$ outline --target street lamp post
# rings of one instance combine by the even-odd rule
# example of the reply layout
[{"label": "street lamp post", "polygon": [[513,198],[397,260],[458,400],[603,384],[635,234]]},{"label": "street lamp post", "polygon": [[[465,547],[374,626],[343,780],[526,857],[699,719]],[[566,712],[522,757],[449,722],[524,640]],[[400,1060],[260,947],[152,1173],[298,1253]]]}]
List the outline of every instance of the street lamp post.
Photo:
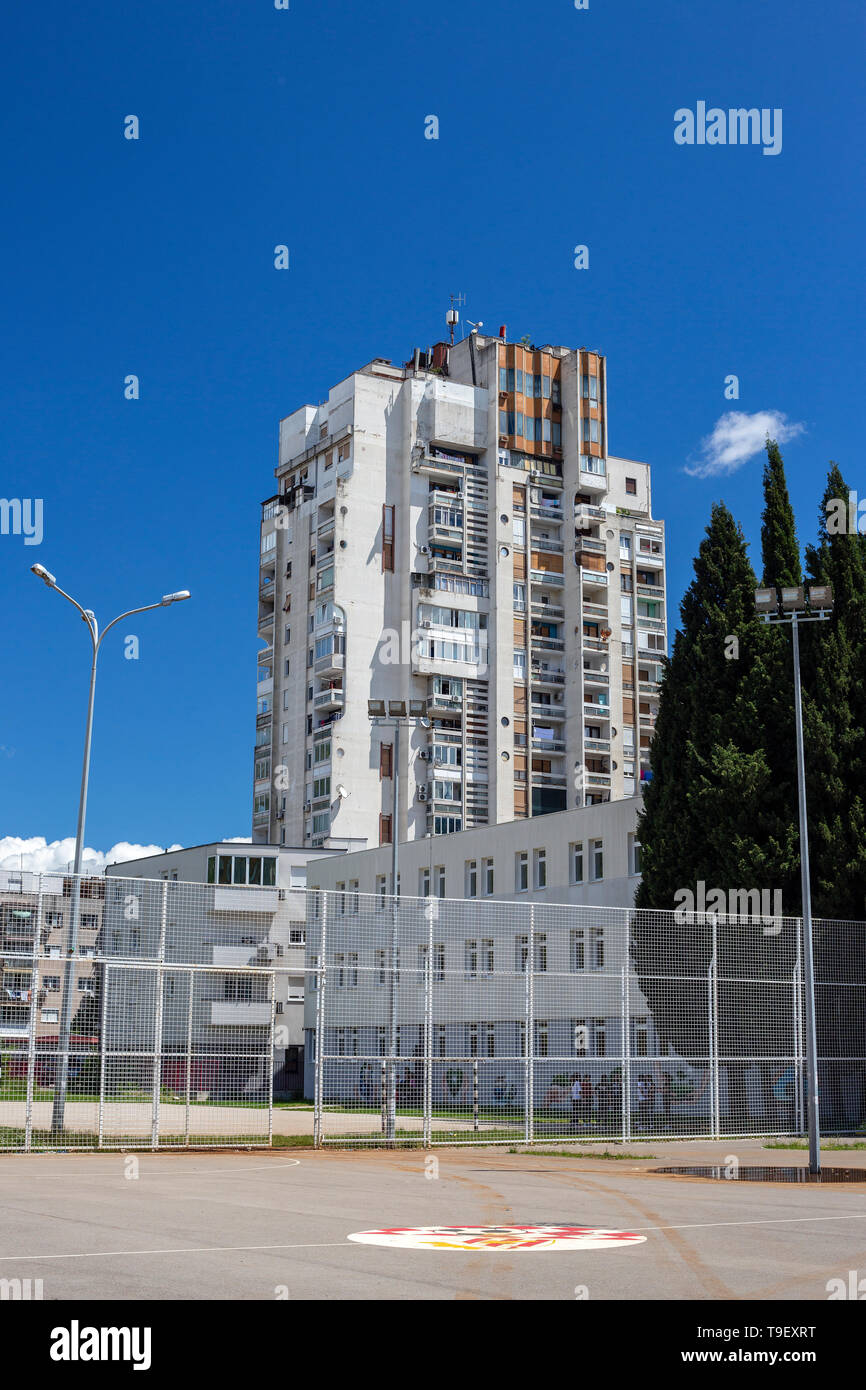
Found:
[{"label": "street lamp post", "polygon": [[96,678],[98,656],[102,641],[113,626],[127,617],[190,598],[187,590],[166,595],[158,602],[130,610],[117,616],[100,633],[95,615],[92,610],[86,610],[73,598],[59,587],[54,576],[37,563],[30,568],[50,588],[54,589],[78,610],[87,626],[91,642],[92,656],[83,761],[74,857],[72,871],[72,892],[58,1042],[60,1071],[55,1083],[51,1128],[56,1134],[63,1131],[66,1099],[68,1089],[72,1002],[80,911],[80,895]]},{"label": "street lamp post", "polygon": [[801,586],[757,589],[755,598],[756,610],[762,614],[765,622],[788,623],[792,629],[794,677],[794,698],[800,842],[804,985],[805,989],[805,1031],[807,1079],[807,1122],[809,1149],[809,1171],[814,1174],[820,1174],[820,1133],[813,944],[802,703],[799,639],[799,626],[806,622],[829,620],[832,613],[833,595],[830,585],[812,585],[807,591]]},{"label": "street lamp post", "polygon": [[413,700],[407,701],[390,699],[387,703],[383,700],[371,699],[368,703],[368,714],[373,724],[394,728],[394,741],[391,771],[393,784],[391,839],[392,885],[392,913],[389,970],[389,1058],[386,1109],[386,1140],[393,1145],[396,1133],[397,980],[397,928],[399,860],[399,810],[400,726],[413,727],[420,723],[429,728],[426,700]]}]

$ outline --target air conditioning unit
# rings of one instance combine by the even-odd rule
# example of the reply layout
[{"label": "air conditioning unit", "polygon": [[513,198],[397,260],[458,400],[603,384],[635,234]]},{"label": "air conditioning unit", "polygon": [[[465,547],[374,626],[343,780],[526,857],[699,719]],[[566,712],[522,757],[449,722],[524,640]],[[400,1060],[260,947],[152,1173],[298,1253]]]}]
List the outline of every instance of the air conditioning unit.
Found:
[{"label": "air conditioning unit", "polygon": [[418,800],[425,803],[428,799],[428,788],[422,785],[418,787]]},{"label": "air conditioning unit", "polygon": [[426,749],[422,749],[419,753],[420,759],[424,761],[429,761],[431,758],[431,752]]},{"label": "air conditioning unit", "polygon": [[308,800],[304,802],[304,811],[308,813],[312,811],[312,801]]},{"label": "air conditioning unit", "polygon": [[432,625],[431,620],[424,620],[422,624],[421,623],[422,628],[426,629],[430,629]]},{"label": "air conditioning unit", "polygon": [[423,544],[418,547],[420,554],[426,556],[430,554],[430,548],[427,544]]}]

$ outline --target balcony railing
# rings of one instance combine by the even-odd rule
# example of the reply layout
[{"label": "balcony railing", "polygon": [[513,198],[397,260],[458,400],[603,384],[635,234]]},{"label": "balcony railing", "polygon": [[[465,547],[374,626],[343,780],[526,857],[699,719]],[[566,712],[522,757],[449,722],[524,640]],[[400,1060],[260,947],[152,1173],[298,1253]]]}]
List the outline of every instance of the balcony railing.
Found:
[{"label": "balcony railing", "polygon": [[609,706],[605,705],[590,703],[584,703],[584,715],[588,718],[598,718],[609,719],[611,715]]},{"label": "balcony railing", "polygon": [[530,679],[532,684],[546,684],[563,685],[565,682],[565,672],[560,669],[546,669],[539,666],[531,666]]},{"label": "balcony railing", "polygon": [[344,692],[342,688],[334,688],[320,692],[314,696],[313,705],[315,711],[337,710],[343,708],[344,702]]},{"label": "balcony railing", "polygon": [[541,719],[547,719],[555,721],[560,721],[566,719],[566,709],[564,703],[548,704],[533,702],[531,705],[531,711],[534,718]]},{"label": "balcony railing", "polygon": [[546,585],[552,587],[563,587],[564,583],[564,576],[562,573],[532,568],[530,570],[530,583],[537,585]]},{"label": "balcony railing", "polygon": [[580,571],[582,580],[585,585],[595,585],[607,587],[608,583],[608,576],[607,572],[594,570],[581,567]]}]

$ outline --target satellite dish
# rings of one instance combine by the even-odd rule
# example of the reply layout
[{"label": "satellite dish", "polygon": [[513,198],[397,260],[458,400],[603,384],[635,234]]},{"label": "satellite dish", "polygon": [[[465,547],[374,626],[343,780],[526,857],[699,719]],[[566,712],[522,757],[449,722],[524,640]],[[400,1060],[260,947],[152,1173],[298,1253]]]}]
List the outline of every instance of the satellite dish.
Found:
[{"label": "satellite dish", "polygon": [[337,795],[340,799],[345,799],[350,794],[344,785],[341,784],[336,787]]}]

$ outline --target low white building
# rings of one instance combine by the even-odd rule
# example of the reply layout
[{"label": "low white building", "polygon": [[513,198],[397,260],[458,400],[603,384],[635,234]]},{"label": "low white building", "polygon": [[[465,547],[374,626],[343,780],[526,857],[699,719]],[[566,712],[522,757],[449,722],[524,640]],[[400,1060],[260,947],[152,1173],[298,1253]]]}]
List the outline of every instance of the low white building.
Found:
[{"label": "low white building", "polygon": [[[637,837],[637,817],[642,797],[635,797],[462,831],[443,837],[428,837],[399,844],[399,890],[405,896],[462,899],[480,898],[630,908],[639,882],[640,849]],[[387,895],[391,893],[392,850],[389,845],[340,856],[328,856],[309,862],[306,886],[337,892]]]},{"label": "low white building", "polygon": [[[276,1091],[290,1093],[300,1089],[303,1070],[303,1024],[306,885],[309,861],[345,855],[345,848],[316,850],[228,841],[209,843],[109,865],[105,875],[114,880],[127,880],[108,895],[105,953],[151,954],[137,923],[153,915],[142,908],[128,921],[122,908],[134,880],[169,883],[172,891],[167,910],[167,957],[226,967],[227,974],[212,976],[212,993],[196,1010],[196,1047],[207,1051],[210,1046],[228,1047],[233,1035],[241,1047],[270,1021],[270,1002],[265,998],[260,980],[228,974],[232,967],[263,965],[275,967]],[[179,1035],[186,1028],[180,1010],[176,1022]],[[165,1016],[166,1032],[173,1026],[170,1010]]]}]

